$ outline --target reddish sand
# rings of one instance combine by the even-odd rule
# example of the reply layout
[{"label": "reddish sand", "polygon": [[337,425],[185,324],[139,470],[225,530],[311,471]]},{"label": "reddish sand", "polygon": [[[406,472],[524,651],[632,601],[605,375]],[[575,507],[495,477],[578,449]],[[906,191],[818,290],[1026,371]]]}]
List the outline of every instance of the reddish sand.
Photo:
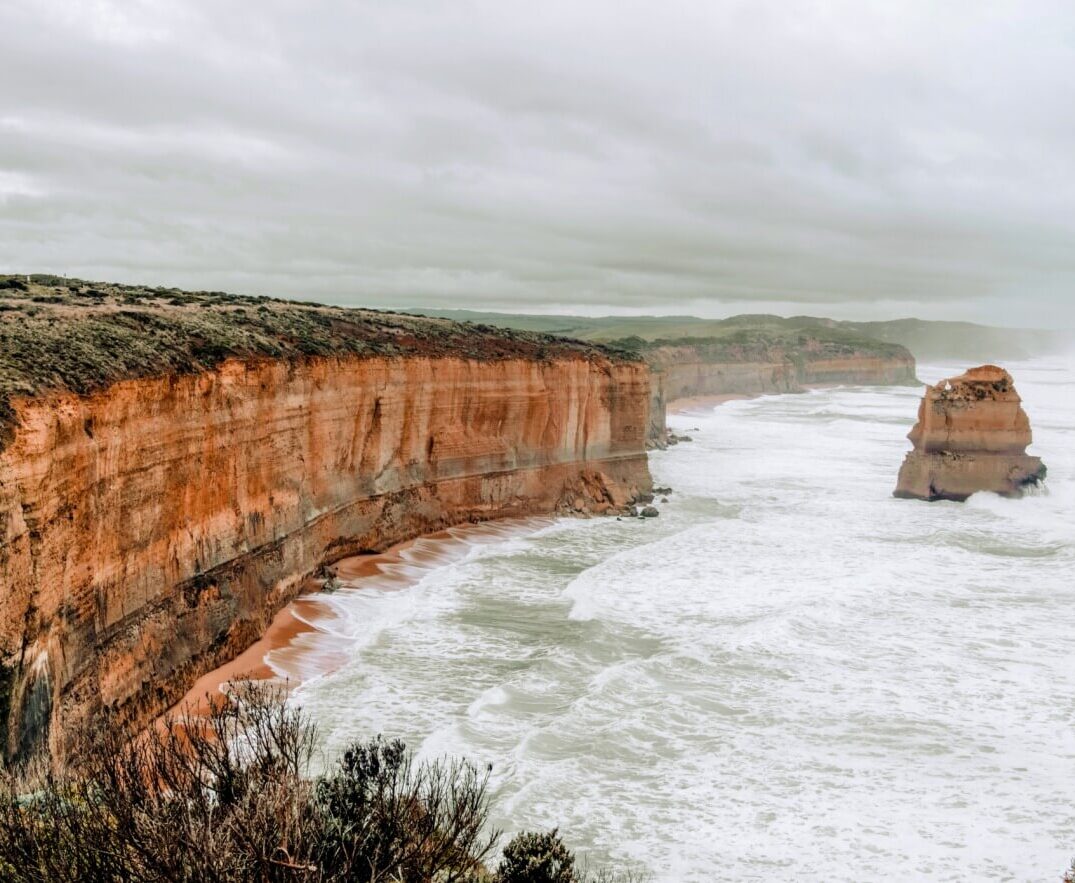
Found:
[{"label": "reddish sand", "polygon": [[[279,613],[259,640],[234,659],[201,677],[171,712],[186,708],[198,715],[208,709],[212,701],[223,694],[228,683],[241,678],[270,679],[278,676],[265,661],[271,652],[290,648],[298,636],[319,630],[309,620],[317,619],[324,622],[327,612],[322,605],[304,612],[317,615],[303,616],[304,607],[312,607],[308,595],[321,591],[321,581],[310,580],[304,588],[305,597],[298,598]],[[413,582],[402,574],[389,574],[390,565],[433,563],[437,556],[428,549],[429,541],[451,542],[489,528],[490,523],[474,525],[466,525],[417,538],[396,545],[382,553],[344,558],[330,568],[339,580],[352,589],[357,588],[354,584],[373,577],[379,577],[378,588],[386,588],[386,581],[399,582],[398,588],[403,589]],[[727,402],[755,397],[741,394],[723,394],[676,399],[668,405],[668,413],[684,414],[714,407]],[[527,519],[524,523],[539,522],[543,519]],[[298,682],[289,681],[291,687]]]},{"label": "reddish sand", "polygon": [[[345,558],[330,567],[345,590],[359,590],[363,581],[375,579],[377,590],[396,589],[401,590],[414,584],[421,576],[406,572],[409,566],[430,567],[439,563],[450,564],[443,552],[455,549],[463,551],[473,542],[479,542],[484,537],[497,537],[519,529],[537,529],[553,522],[548,518],[534,517],[462,525],[400,543],[381,553]],[[201,677],[169,714],[182,711],[199,715],[205,713],[218,698],[224,695],[228,682],[240,679],[273,679],[279,676],[266,661],[271,652],[291,649],[300,635],[321,631],[310,622],[328,623],[332,611],[311,598],[322,589],[322,581],[310,579],[304,588],[304,596],[295,600],[278,614],[261,638],[236,658]],[[342,656],[321,671],[326,674],[347,660]],[[289,678],[286,683],[289,688],[299,685],[299,679]]]},{"label": "reddish sand", "polygon": [[735,394],[721,394],[715,395],[688,397],[677,399],[669,403],[666,408],[668,414],[683,414],[696,412],[702,410],[707,410],[730,401],[751,399],[757,397],[756,395]]},{"label": "reddish sand", "polygon": [[[265,662],[271,652],[291,649],[297,637],[320,630],[309,622],[316,619],[323,623],[330,614],[323,605],[313,605],[308,596],[321,590],[321,581],[310,580],[304,590],[306,597],[298,598],[279,613],[259,640],[233,660],[201,677],[171,712],[187,708],[196,713],[203,713],[217,697],[222,696],[229,682],[240,678],[274,679],[278,674]],[[349,590],[359,589],[363,580],[378,578],[378,589],[388,588],[392,582],[401,590],[416,581],[405,574],[393,572],[392,565],[435,563],[439,556],[430,548],[431,542],[453,543],[495,529],[495,524],[541,525],[546,519],[513,519],[461,526],[399,543],[382,553],[345,558],[330,567],[337,577]],[[727,402],[754,398],[758,395],[732,394],[717,394],[676,399],[668,404],[667,413],[688,414],[711,409]],[[288,687],[296,686],[300,681],[289,678]],[[331,665],[323,673],[333,670]]]},{"label": "reddish sand", "polygon": [[[726,402],[751,399],[766,395],[787,394],[776,392],[748,394],[719,394],[679,398],[668,403],[666,407],[666,413],[679,415],[707,411]],[[837,383],[813,383],[801,385],[801,391],[820,390],[838,388],[847,384]]]}]

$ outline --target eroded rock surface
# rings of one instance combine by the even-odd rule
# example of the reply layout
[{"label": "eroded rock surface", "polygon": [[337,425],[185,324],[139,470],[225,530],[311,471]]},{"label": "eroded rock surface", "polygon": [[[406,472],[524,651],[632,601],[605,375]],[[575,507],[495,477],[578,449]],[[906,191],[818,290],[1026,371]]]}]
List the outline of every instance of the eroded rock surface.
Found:
[{"label": "eroded rock surface", "polygon": [[901,346],[872,341],[856,345],[805,337],[796,345],[759,342],[737,343],[726,341],[686,340],[675,342],[652,342],[639,350],[653,368],[649,436],[650,447],[660,448],[691,439],[667,434],[665,417],[667,406],[680,399],[720,395],[753,395],[801,392],[808,387],[845,384],[862,385],[904,385],[916,383],[914,357]]},{"label": "eroded rock surface", "polygon": [[4,754],[23,757],[45,739],[61,754],[67,735],[109,708],[120,725],[134,730],[176,702],[199,676],[235,656],[257,639],[273,617],[324,564],[462,522],[556,512],[627,512],[634,498],[651,487],[644,448],[650,386],[645,364],[563,352],[549,358],[472,358],[435,355],[233,360],[197,374],[125,380],[90,395],[61,392],[13,400],[15,432],[0,459],[0,684],[8,701]]},{"label": "eroded rock surface", "polygon": [[999,366],[985,365],[927,388],[919,410],[918,421],[908,437],[915,444],[901,468],[895,495],[902,498],[963,501],[978,491],[990,491],[1006,496],[1019,496],[1030,486],[1040,484],[1047,470],[1038,457],[1027,455],[1025,450],[1032,440],[1031,427],[1010,374]]}]

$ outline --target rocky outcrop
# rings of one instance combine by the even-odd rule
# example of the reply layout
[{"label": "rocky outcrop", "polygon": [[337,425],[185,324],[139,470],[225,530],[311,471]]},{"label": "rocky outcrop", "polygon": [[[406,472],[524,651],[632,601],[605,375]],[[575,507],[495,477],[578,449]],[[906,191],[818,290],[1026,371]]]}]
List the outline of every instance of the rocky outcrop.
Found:
[{"label": "rocky outcrop", "polygon": [[231,359],[201,373],[127,379],[90,394],[60,391],[12,399],[12,439],[0,455],[0,642],[4,661],[0,710],[7,720],[5,754],[23,756],[45,738],[59,752],[71,730],[107,707],[121,726],[139,727],[176,701],[198,676],[230,659],[254,641],[309,575],[328,562],[462,522],[539,513],[627,511],[634,497],[651,486],[644,449],[650,391],[646,364],[589,352],[554,351],[550,357],[512,356],[512,342],[499,341],[500,350],[483,358],[436,355],[331,356],[296,359]]},{"label": "rocky outcrop", "polygon": [[1025,453],[1032,440],[1030,424],[1010,375],[1002,368],[987,364],[927,388],[919,409],[918,421],[908,436],[914,445],[901,468],[895,495],[902,498],[964,501],[975,492],[988,491],[1007,496],[1020,496],[1027,487],[1039,484],[1045,478],[1046,470],[1040,459]]}]

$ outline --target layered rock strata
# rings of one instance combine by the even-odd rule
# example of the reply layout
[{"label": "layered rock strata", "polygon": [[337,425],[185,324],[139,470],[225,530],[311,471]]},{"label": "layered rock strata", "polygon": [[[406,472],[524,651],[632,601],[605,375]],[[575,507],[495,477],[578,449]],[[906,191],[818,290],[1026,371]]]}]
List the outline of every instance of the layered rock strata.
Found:
[{"label": "layered rock strata", "polygon": [[663,446],[666,407],[677,400],[702,396],[775,394],[801,392],[809,387],[838,384],[873,385],[915,384],[915,360],[909,351],[898,345],[878,343],[872,347],[856,346],[835,342],[806,339],[800,346],[772,345],[761,342],[749,344],[700,341],[658,342],[643,349],[642,354],[654,370],[649,437],[651,446]]},{"label": "layered rock strata", "polygon": [[919,408],[918,421],[908,436],[915,448],[908,453],[900,471],[895,496],[904,498],[963,501],[976,492],[989,491],[1006,496],[1020,496],[1028,486],[1038,485],[1045,478],[1046,468],[1038,457],[1026,455],[1026,449],[1032,440],[1031,427],[1010,374],[998,366],[986,365],[928,387]]},{"label": "layered rock strata", "polygon": [[[220,359],[221,346],[203,356],[161,301],[119,312],[105,297],[70,318],[76,306],[60,300],[56,320],[40,333],[65,333],[100,365],[113,365],[139,337],[123,329],[157,328],[137,375],[82,392],[70,389],[71,354],[0,377],[11,388],[56,378],[53,389],[5,397],[0,464],[0,745],[8,758],[25,757],[42,744],[61,755],[72,733],[107,709],[117,724],[135,730],[177,701],[198,677],[245,650],[323,564],[466,521],[556,512],[623,511],[651,485],[644,449],[651,388],[646,364],[581,345],[447,323],[270,303],[250,315],[260,335],[234,336],[226,345],[257,350]],[[204,298],[183,314],[203,335],[231,333]],[[0,324],[0,341],[11,351],[41,317],[35,304],[24,323]],[[290,352],[271,358],[263,350],[301,345],[338,351],[324,356]],[[322,335],[306,345],[289,333],[315,320]],[[181,361],[183,371],[152,374],[152,364]],[[208,367],[191,366],[194,357],[218,360]]]}]

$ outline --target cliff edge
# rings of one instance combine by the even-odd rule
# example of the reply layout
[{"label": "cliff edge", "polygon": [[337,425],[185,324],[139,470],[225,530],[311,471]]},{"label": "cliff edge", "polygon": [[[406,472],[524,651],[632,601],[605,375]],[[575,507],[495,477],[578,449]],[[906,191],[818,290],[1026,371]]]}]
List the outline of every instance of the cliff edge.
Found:
[{"label": "cliff edge", "polygon": [[900,471],[895,496],[903,498],[964,501],[975,492],[990,491],[1006,496],[1020,496],[1027,487],[1039,484],[1045,477],[1046,469],[1039,458],[1025,454],[1032,439],[1030,424],[1010,374],[999,366],[985,365],[927,388],[919,409],[918,421],[908,436],[915,448],[907,455]]},{"label": "cliff edge", "polygon": [[641,355],[652,368],[651,419],[648,435],[650,446],[663,447],[665,436],[665,411],[677,399],[726,394],[753,395],[803,392],[807,387],[845,384],[860,385],[907,385],[916,383],[914,358],[903,346],[856,338],[834,330],[817,337],[767,326],[759,328],[747,327],[720,339],[690,338],[648,341],[637,338],[615,341],[617,347]]},{"label": "cliff edge", "polygon": [[645,451],[650,391],[649,369],[639,357],[548,336],[387,313],[227,295],[99,284],[48,277],[0,277],[0,746],[6,759],[26,757],[45,745],[61,755],[71,732],[107,713],[116,725],[136,730],[178,700],[198,677],[244,651],[322,565],[458,523],[533,513],[620,511],[651,486]]}]

